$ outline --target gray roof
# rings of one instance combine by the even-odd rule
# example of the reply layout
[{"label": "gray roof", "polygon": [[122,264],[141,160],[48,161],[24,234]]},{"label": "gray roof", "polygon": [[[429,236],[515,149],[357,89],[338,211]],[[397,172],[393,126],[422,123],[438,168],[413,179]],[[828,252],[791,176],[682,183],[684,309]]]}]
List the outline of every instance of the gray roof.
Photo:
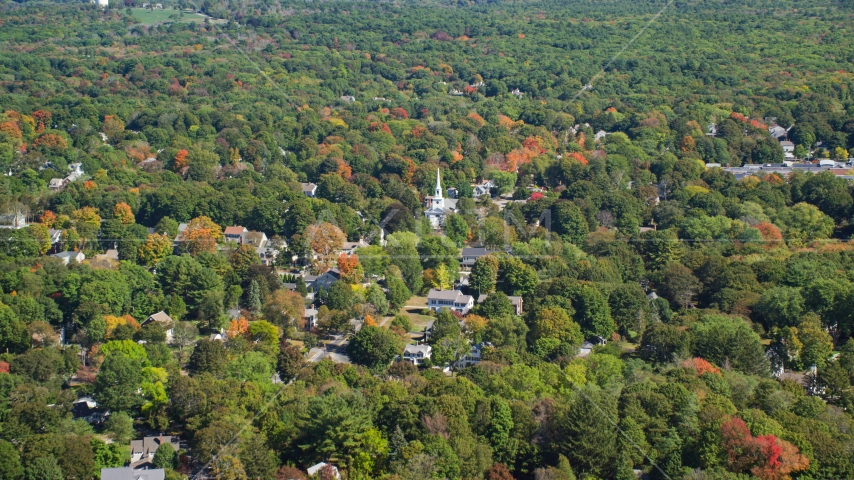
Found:
[{"label": "gray roof", "polygon": [[429,355],[432,351],[432,347],[428,345],[422,345],[406,345],[404,353],[408,353],[413,354],[421,353],[425,355]]},{"label": "gray roof", "polygon": [[447,300],[467,302],[470,296],[464,295],[458,290],[439,290],[431,289],[428,294],[427,298],[430,299],[443,300]]},{"label": "gray roof", "polygon": [[101,480],[165,480],[165,470],[161,469],[134,469],[130,467],[122,467],[118,468],[105,468],[101,469]]},{"label": "gray roof", "polygon": [[177,453],[180,447],[178,438],[171,436],[153,436],[151,437],[146,437],[141,440],[131,440],[131,453],[142,453],[143,457],[146,457],[150,454],[154,454],[162,443],[171,443]]}]

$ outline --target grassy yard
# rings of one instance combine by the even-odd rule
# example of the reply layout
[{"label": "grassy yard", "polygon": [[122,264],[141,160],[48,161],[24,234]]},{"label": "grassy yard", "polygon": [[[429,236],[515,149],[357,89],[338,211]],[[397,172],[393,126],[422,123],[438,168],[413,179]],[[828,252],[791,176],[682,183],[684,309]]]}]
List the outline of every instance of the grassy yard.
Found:
[{"label": "grassy yard", "polygon": [[[169,17],[175,15],[180,15],[180,10],[168,9],[154,9],[132,8],[132,14],[141,24],[150,25],[173,22],[176,21]],[[185,13],[177,21],[182,22],[204,22],[204,16],[194,13]]]}]

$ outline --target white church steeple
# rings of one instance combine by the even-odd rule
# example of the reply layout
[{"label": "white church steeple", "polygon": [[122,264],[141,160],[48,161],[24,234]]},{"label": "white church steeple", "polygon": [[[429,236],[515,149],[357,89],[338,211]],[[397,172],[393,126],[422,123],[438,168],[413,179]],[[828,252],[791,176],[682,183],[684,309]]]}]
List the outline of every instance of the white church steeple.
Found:
[{"label": "white church steeple", "polygon": [[437,178],[435,190],[434,195],[434,200],[437,199],[441,199],[443,198],[441,185],[440,176],[440,170],[441,169],[437,168]]}]

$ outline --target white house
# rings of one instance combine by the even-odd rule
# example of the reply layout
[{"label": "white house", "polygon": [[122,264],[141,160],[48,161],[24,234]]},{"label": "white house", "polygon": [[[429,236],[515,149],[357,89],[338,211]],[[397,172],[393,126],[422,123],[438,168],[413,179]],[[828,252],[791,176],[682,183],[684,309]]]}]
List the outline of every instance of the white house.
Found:
[{"label": "white house", "polygon": [[793,142],[786,140],[784,140],[779,142],[784,152],[785,158],[794,158],[794,152],[795,146]]},{"label": "white house", "polygon": [[303,317],[305,322],[305,326],[306,330],[311,330],[315,328],[317,324],[317,320],[318,310],[314,308],[314,305],[312,305],[311,308],[306,308],[304,311],[304,315]]},{"label": "white house", "polygon": [[598,336],[594,336],[583,342],[580,348],[578,355],[579,357],[583,357],[589,355],[596,346],[603,345],[607,343],[605,339]]},{"label": "white house", "polygon": [[61,252],[50,256],[58,258],[62,260],[64,264],[68,265],[72,259],[78,263],[82,263],[86,258],[85,254],[81,252],[69,251],[65,251],[67,252]]},{"label": "white house", "polygon": [[468,313],[474,306],[474,297],[462,294],[459,290],[439,290],[431,289],[428,294],[428,308],[433,311],[438,311],[443,308],[447,308],[464,315]]},{"label": "white house", "polygon": [[147,319],[142,322],[141,327],[151,323],[156,322],[164,329],[167,339],[167,343],[172,341],[174,330],[174,321],[166,312],[162,310],[154,314],[150,315]]},{"label": "white house", "polygon": [[432,347],[426,344],[422,345],[406,345],[403,356],[403,360],[411,363],[417,366],[422,366],[425,360],[432,358]]},{"label": "white house", "polygon": [[243,238],[244,234],[249,231],[245,227],[239,226],[230,226],[226,227],[223,233],[226,241],[231,241],[241,245]]},{"label": "white house", "polygon": [[313,183],[301,183],[302,188],[302,192],[307,196],[312,198],[316,196],[316,193],[317,185]]},{"label": "white house", "polygon": [[460,369],[469,367],[480,363],[485,349],[494,347],[490,342],[481,342],[480,343],[472,345],[468,353],[456,362],[456,367]]},{"label": "white house", "polygon": [[109,0],[90,0],[91,5],[92,4],[96,4],[100,7],[103,8],[107,8],[109,5]]},{"label": "white house", "polygon": [[[306,470],[310,478],[318,475],[321,470],[322,469],[327,466],[327,463],[321,462],[310,467]],[[337,468],[333,465],[331,465],[332,470],[333,468],[333,473],[336,479],[340,480],[341,478],[340,474]]]},{"label": "white house", "polygon": [[11,214],[0,215],[0,228],[13,229],[20,229],[29,226],[26,216],[21,211]]}]

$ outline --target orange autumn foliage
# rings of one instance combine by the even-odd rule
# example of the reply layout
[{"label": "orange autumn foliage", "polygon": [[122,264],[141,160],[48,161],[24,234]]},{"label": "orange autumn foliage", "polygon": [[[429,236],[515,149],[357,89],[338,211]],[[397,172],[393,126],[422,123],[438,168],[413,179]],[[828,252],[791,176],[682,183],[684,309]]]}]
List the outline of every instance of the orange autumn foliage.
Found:
[{"label": "orange autumn foliage", "polygon": [[40,222],[44,225],[49,228],[53,228],[55,225],[57,220],[57,216],[50,210],[46,210],[40,218]]},{"label": "orange autumn foliage", "polygon": [[588,163],[587,159],[580,153],[578,152],[573,152],[567,156],[571,159],[577,161],[583,165],[587,165]]},{"label": "orange autumn foliage", "polygon": [[116,316],[106,315],[104,318],[107,327],[106,334],[107,338],[111,338],[115,329],[121,325],[127,325],[131,326],[135,330],[139,330],[140,325],[134,318],[129,315],[120,316]]},{"label": "orange autumn foliage", "polygon": [[240,319],[232,319],[227,330],[227,334],[229,338],[235,338],[240,336],[244,336],[248,335],[249,325],[248,321],[243,317],[238,318]]},{"label": "orange autumn foliage", "polygon": [[472,112],[467,115],[467,118],[469,118],[477,122],[480,127],[484,126],[486,122],[485,121],[482,116],[481,117],[478,113]]},{"label": "orange autumn foliage", "polygon": [[188,166],[188,162],[187,158],[188,154],[188,150],[182,149],[177,152],[177,153],[174,159],[173,166],[173,170],[177,171],[187,166]]},{"label": "orange autumn foliage", "polygon": [[760,231],[763,241],[765,241],[767,246],[773,246],[773,244],[782,242],[783,237],[781,231],[778,227],[771,223],[767,222],[761,222],[754,227]]},{"label": "orange autumn foliage", "polygon": [[86,190],[91,190],[95,188],[96,188],[96,184],[94,181],[90,180],[86,180],[83,185]]},{"label": "orange autumn foliage", "polygon": [[62,149],[67,148],[68,144],[66,139],[58,134],[47,133],[40,136],[33,141],[33,146],[42,146],[50,148],[55,148]]},{"label": "orange autumn foliage", "polygon": [[710,373],[714,374],[719,375],[721,374],[720,369],[716,367],[709,362],[704,359],[699,357],[696,357],[692,359],[688,359],[682,362],[681,366],[687,368],[695,369],[698,375],[702,375],[705,373]]},{"label": "orange autumn foliage", "polygon": [[341,253],[337,260],[337,265],[339,270],[343,275],[347,275],[351,273],[358,267],[359,263],[358,256],[354,254],[349,255],[345,253]]},{"label": "orange autumn foliage", "polygon": [[517,123],[515,122],[509,117],[505,115],[498,115],[498,126],[502,127],[509,130],[517,126]]},{"label": "orange autumn foliage", "polygon": [[352,176],[352,168],[341,158],[337,159],[338,167],[336,173],[346,180]]},{"label": "orange autumn foliage", "polygon": [[364,325],[367,326],[374,326],[374,327],[378,326],[378,325],[374,318],[369,314],[365,316]]},{"label": "orange autumn foliage", "polygon": [[0,132],[4,132],[8,134],[14,138],[20,140],[22,137],[22,132],[16,123],[10,121],[6,122],[0,123]]}]

